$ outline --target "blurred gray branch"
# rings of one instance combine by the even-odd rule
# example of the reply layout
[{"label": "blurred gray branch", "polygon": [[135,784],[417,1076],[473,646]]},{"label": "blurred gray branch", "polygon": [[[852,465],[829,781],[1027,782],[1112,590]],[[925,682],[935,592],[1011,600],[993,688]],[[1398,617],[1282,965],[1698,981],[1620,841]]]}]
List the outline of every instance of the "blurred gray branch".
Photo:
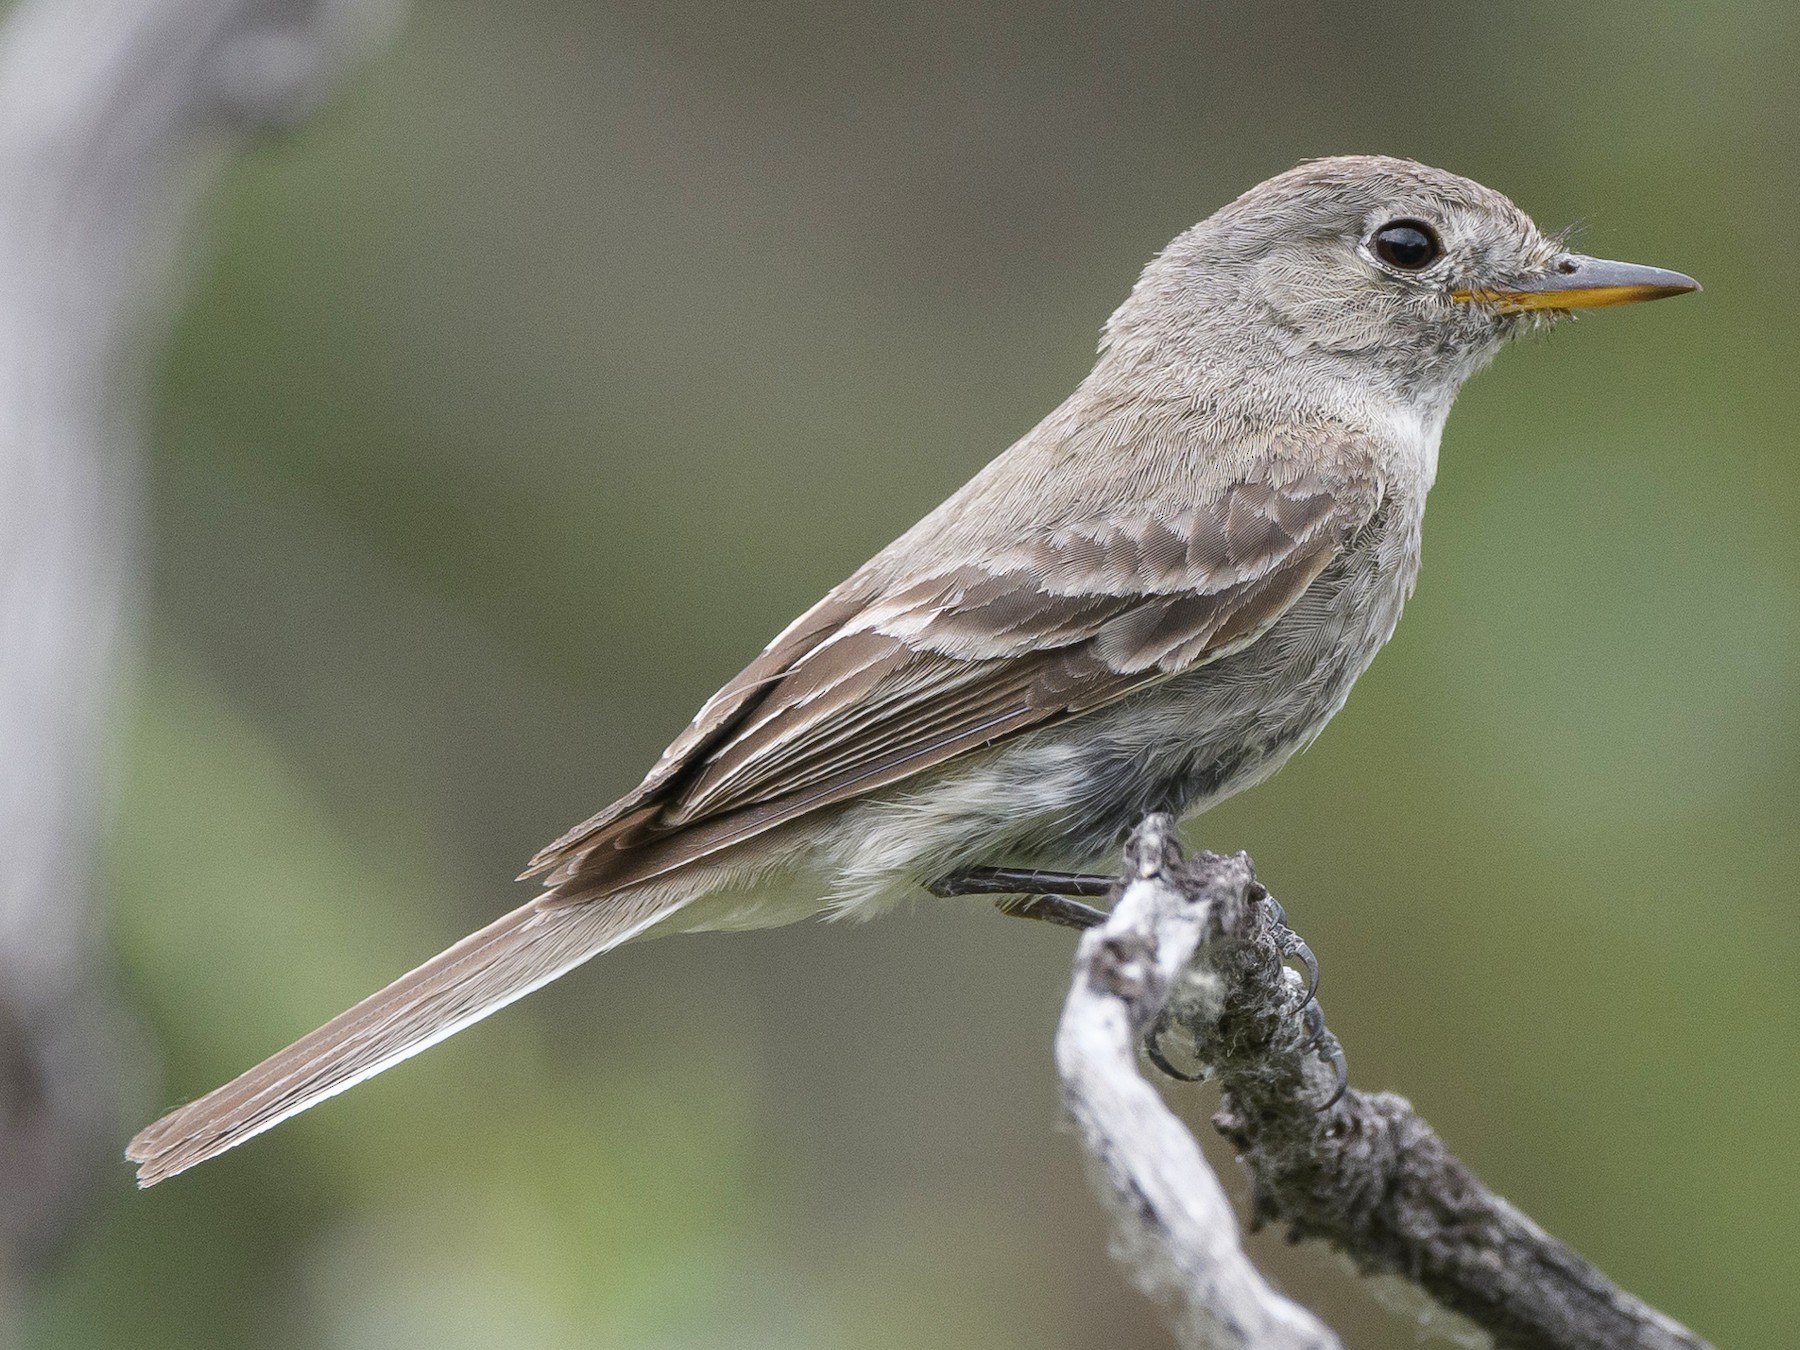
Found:
[{"label": "blurred gray branch", "polygon": [[386,30],[396,11],[387,0],[25,0],[0,29],[0,853],[0,1284],[43,1253],[79,1210],[86,1189],[111,1167],[140,1037],[116,1008],[90,895],[91,854],[104,774],[108,700],[136,605],[144,385],[149,357],[172,321],[185,225],[246,131],[290,123],[311,110],[352,58]]},{"label": "blurred gray branch", "polygon": [[1583,1259],[1481,1184],[1401,1097],[1350,1090],[1325,1110],[1337,1079],[1301,1012],[1303,981],[1282,963],[1281,924],[1247,857],[1204,854],[1184,862],[1168,817],[1151,816],[1127,847],[1127,881],[1109,919],[1083,936],[1055,1047],[1066,1101],[1117,1223],[1119,1256],[1141,1288],[1173,1307],[1178,1341],[1190,1350],[1339,1346],[1337,1338],[1307,1312],[1273,1291],[1248,1263],[1228,1201],[1192,1137],[1138,1071],[1138,1047],[1154,1028],[1160,1048],[1190,1054],[1222,1092],[1213,1124],[1235,1144],[1253,1185],[1253,1224],[1285,1223],[1292,1239],[1322,1238],[1366,1275],[1398,1277],[1508,1350],[1707,1350],[1706,1342],[1615,1286]]}]

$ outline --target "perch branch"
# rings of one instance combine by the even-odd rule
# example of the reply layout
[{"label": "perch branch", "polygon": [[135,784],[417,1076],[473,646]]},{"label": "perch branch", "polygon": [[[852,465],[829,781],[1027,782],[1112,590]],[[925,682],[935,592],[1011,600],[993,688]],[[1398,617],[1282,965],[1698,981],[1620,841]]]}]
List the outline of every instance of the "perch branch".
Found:
[{"label": "perch branch", "polygon": [[1151,816],[1130,841],[1124,889],[1107,922],[1083,936],[1055,1047],[1065,1098],[1120,1233],[1120,1253],[1140,1287],[1174,1305],[1177,1337],[1190,1350],[1339,1344],[1311,1315],[1267,1288],[1241,1250],[1235,1218],[1195,1142],[1138,1071],[1138,1045],[1154,1029],[1160,1046],[1201,1063],[1222,1094],[1214,1124],[1236,1147],[1253,1184],[1252,1224],[1283,1223],[1295,1239],[1320,1239],[1348,1257],[1364,1275],[1398,1276],[1487,1334],[1500,1350],[1709,1350],[1704,1341],[1628,1293],[1483,1185],[1399,1096],[1348,1091],[1326,1108],[1338,1085],[1322,1021],[1303,1018],[1304,982],[1283,964],[1282,924],[1245,856],[1202,855],[1184,862],[1167,817]]}]

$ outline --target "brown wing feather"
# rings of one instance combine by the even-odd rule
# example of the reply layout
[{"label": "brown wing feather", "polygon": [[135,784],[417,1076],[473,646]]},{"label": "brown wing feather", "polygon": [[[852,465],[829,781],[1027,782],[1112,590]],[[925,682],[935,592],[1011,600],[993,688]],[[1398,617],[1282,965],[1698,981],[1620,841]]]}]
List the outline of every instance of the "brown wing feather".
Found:
[{"label": "brown wing feather", "polygon": [[989,567],[967,565],[872,596],[853,578],[795,624],[711,700],[636,791],[539,854],[531,871],[551,871],[548,905],[592,899],[685,865],[806,814],[898,781],[1008,735],[1107,703],[1254,640],[1293,603],[1370,513],[1367,504],[1340,502],[1319,483],[1305,480],[1282,489],[1263,482],[1233,486],[1217,503],[1182,517],[1063,529]]},{"label": "brown wing feather", "polygon": [[773,640],[758,657],[709,699],[686,729],[669,745],[638,787],[538,851],[518,880],[523,880],[543,873],[578,855],[604,835],[626,834],[663,808],[660,795],[682,771],[703,758],[711,747],[726,739],[737,724],[802,656],[863,609],[864,601],[856,595],[858,578],[854,577],[822,599]]}]

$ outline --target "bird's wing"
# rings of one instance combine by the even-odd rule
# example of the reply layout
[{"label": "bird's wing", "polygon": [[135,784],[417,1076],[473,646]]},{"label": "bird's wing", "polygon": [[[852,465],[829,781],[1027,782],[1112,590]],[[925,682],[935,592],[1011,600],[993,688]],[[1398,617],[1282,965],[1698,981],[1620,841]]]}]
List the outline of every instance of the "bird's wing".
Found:
[{"label": "bird's wing", "polygon": [[994,565],[963,564],[870,592],[864,569],[797,621],[707,704],[636,790],[534,857],[528,876],[549,871],[547,904],[592,899],[672,870],[821,808],[853,798],[1023,730],[1107,704],[1137,689],[1243,647],[1271,627],[1374,512],[1368,497],[1305,475],[1279,486],[1265,480],[1234,482],[1209,503],[1188,510],[1058,528],[1008,548]]}]

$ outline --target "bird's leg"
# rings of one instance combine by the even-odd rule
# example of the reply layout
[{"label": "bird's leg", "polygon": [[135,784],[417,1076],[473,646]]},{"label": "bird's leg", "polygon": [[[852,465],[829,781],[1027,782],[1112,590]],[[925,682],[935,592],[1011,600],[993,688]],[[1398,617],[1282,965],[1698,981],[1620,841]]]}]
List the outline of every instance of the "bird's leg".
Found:
[{"label": "bird's leg", "polygon": [[996,902],[996,909],[1009,916],[1039,920],[1079,930],[1085,930],[1101,924],[1108,917],[1105,911],[1064,896],[1046,894],[1005,896]]},{"label": "bird's leg", "polygon": [[1083,874],[1008,868],[974,868],[940,878],[927,888],[939,897],[995,894],[999,895],[1032,894],[1066,897],[1104,897],[1118,884],[1118,878]]},{"label": "bird's leg", "polygon": [[1096,926],[1106,918],[1106,911],[1079,902],[1075,897],[1097,897],[1107,895],[1117,883],[1109,877],[1027,869],[976,868],[942,877],[927,888],[937,896],[995,895],[1003,897],[995,905],[1002,913],[1016,917],[1035,919],[1081,930]]}]

